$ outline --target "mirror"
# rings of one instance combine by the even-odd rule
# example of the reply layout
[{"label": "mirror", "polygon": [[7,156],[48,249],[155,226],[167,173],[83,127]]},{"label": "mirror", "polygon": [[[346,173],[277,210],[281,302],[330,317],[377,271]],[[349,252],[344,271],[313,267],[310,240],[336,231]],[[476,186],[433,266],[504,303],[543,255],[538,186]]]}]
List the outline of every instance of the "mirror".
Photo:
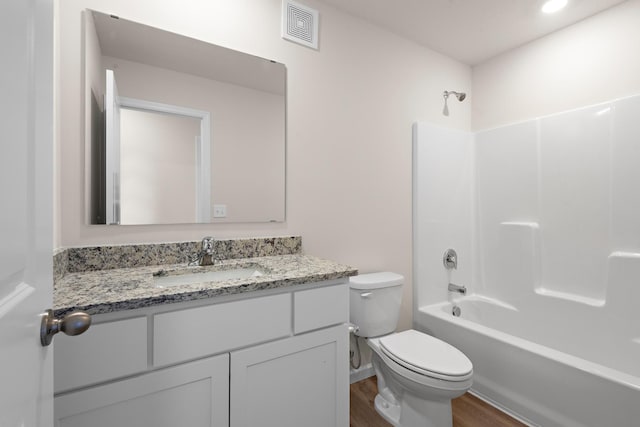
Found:
[{"label": "mirror", "polygon": [[166,224],[222,222],[282,222],[285,218],[285,151],[286,67],[282,64],[87,9],[84,19],[85,128],[87,177],[87,215],[89,224]]}]

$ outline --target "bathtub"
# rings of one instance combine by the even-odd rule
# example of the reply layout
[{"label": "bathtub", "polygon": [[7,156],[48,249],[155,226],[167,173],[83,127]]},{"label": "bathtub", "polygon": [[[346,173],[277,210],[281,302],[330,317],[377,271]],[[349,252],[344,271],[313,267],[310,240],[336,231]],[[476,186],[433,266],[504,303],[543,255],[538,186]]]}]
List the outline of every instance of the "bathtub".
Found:
[{"label": "bathtub", "polygon": [[[637,322],[629,322],[604,307],[596,307],[561,299],[536,294],[520,301],[517,306],[479,295],[471,295],[450,301],[419,307],[415,314],[415,328],[431,334],[456,346],[470,358],[474,366],[474,382],[471,392],[527,424],[534,426],[557,427],[589,426],[594,427],[640,427],[640,328]],[[460,317],[452,315],[453,306],[460,307]]]}]

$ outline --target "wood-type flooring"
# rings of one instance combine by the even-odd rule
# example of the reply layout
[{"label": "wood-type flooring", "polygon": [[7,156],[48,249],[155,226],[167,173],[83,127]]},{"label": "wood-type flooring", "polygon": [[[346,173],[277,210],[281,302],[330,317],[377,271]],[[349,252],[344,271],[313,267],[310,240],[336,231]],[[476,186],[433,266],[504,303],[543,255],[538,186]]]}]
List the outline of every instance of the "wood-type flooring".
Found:
[{"label": "wood-type flooring", "polygon": [[[466,394],[452,401],[453,427],[521,427],[525,425],[481,400],[470,394]],[[350,385],[350,427],[391,427],[375,410],[373,401],[377,393],[376,377],[374,376]]]}]

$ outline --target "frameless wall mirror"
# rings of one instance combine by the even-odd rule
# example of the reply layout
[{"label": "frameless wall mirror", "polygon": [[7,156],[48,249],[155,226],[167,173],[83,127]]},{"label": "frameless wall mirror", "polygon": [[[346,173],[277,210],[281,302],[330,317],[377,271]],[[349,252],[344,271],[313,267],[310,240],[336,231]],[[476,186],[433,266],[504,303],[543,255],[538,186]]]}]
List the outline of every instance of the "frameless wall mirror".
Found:
[{"label": "frameless wall mirror", "polygon": [[285,218],[285,155],[286,67],[282,64],[87,9],[84,14],[85,135],[87,159],[87,216],[90,224],[161,224],[227,222],[282,222]]}]

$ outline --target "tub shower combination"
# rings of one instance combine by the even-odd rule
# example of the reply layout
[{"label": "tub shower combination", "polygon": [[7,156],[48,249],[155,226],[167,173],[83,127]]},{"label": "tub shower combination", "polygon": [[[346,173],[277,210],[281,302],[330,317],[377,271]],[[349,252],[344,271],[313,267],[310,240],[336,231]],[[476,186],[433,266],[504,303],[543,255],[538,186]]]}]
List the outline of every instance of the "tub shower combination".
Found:
[{"label": "tub shower combination", "polygon": [[[462,350],[474,364],[473,392],[529,424],[544,426],[640,426],[640,96],[636,96],[476,133],[445,129],[422,123],[414,124],[414,327],[437,336]],[[457,268],[443,267],[443,251],[455,248]],[[450,291],[449,283],[466,287],[466,294]]]}]

